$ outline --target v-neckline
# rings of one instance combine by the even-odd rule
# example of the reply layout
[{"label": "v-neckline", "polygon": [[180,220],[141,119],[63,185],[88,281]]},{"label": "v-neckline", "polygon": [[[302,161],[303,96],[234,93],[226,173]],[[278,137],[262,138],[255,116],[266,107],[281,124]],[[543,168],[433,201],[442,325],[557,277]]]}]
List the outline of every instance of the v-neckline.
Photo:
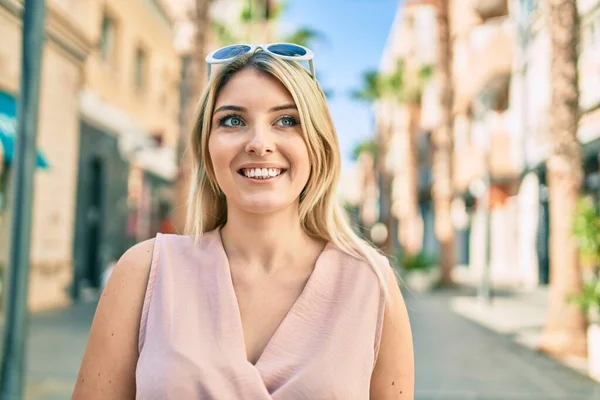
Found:
[{"label": "v-neckline", "polygon": [[235,290],[232,273],[228,257],[223,244],[220,228],[216,232],[220,247],[223,253],[225,272],[228,279],[227,286],[232,303],[234,318],[233,324],[235,325],[236,335],[243,358],[249,364],[257,368],[275,341],[287,324],[286,324],[305,300],[309,288],[315,285],[318,277],[319,267],[322,258],[331,243],[328,241],[317,257],[313,269],[300,294],[294,302],[277,327],[260,354],[255,363],[248,360],[248,352],[239,303]]}]

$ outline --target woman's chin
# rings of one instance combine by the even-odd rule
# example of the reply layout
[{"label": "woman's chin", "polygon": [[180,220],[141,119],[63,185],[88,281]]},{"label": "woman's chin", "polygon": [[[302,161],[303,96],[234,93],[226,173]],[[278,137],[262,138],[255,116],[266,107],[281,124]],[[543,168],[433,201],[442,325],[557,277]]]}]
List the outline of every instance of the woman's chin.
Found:
[{"label": "woman's chin", "polygon": [[241,211],[252,214],[268,214],[277,213],[289,209],[294,203],[287,202],[282,199],[268,198],[270,196],[261,196],[262,198],[245,199],[245,201],[241,202],[238,206]]}]

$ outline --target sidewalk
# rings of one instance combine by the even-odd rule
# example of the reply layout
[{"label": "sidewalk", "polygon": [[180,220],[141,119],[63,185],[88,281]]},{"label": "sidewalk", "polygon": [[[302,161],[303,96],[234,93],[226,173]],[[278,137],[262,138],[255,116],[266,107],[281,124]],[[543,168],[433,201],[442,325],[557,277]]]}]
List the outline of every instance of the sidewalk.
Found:
[{"label": "sidewalk", "polygon": [[30,320],[29,331],[29,339],[27,345],[27,375],[26,400],[63,400],[71,398],[71,396],[85,348],[89,331],[96,305],[95,301],[73,305],[69,308],[33,315]]}]

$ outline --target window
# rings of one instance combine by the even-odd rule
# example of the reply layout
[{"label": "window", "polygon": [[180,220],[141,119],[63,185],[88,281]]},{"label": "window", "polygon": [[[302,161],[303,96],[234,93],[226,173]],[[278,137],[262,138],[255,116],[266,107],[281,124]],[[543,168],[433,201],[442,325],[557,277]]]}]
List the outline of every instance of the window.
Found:
[{"label": "window", "polygon": [[148,57],[146,51],[140,47],[138,47],[135,52],[134,77],[134,82],[136,90],[140,91],[145,89],[147,81]]},{"label": "window", "polygon": [[102,20],[101,30],[100,47],[101,55],[103,60],[109,62],[114,62],[115,50],[115,30],[116,32],[115,22],[112,18],[105,14]]}]

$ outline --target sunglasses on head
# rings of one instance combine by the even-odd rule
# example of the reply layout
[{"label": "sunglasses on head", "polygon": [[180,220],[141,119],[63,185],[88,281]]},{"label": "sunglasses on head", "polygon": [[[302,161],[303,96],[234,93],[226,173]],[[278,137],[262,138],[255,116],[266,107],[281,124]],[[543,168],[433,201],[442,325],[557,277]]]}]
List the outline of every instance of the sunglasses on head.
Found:
[{"label": "sunglasses on head", "polygon": [[314,54],[310,49],[296,44],[286,43],[275,43],[271,44],[240,44],[230,45],[216,50],[212,52],[205,58],[208,66],[208,79],[210,79],[211,73],[211,66],[215,64],[221,64],[226,63],[242,55],[254,52],[257,48],[265,51],[274,56],[286,60],[299,61],[308,61],[311,75],[316,81],[313,59],[314,59]]}]

